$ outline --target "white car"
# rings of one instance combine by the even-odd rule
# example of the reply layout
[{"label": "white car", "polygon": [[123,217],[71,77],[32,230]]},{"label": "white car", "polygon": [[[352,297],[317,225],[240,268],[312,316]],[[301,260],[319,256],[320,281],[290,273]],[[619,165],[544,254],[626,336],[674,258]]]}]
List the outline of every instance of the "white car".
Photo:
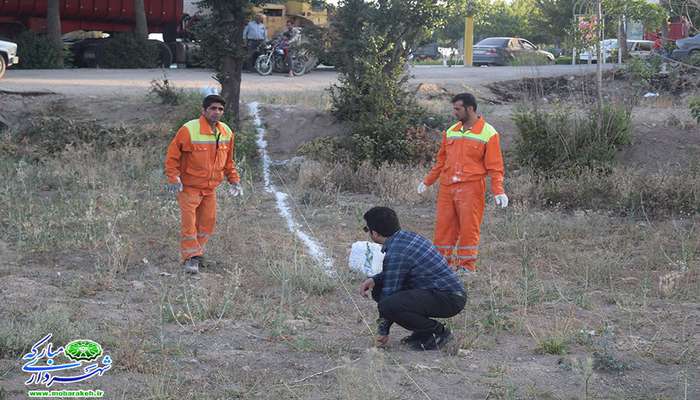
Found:
[{"label": "white car", "polygon": [[3,77],[6,71],[7,67],[18,63],[19,59],[16,54],[17,54],[17,44],[10,42],[0,40],[0,79]]},{"label": "white car", "polygon": [[[630,56],[642,57],[650,55],[652,51],[654,43],[653,41],[645,40],[627,40],[627,46]],[[601,51],[603,52],[606,62],[616,62],[617,60],[612,60],[612,55],[613,51],[618,49],[618,43],[617,39],[606,39],[601,42]],[[588,62],[589,58],[590,58],[592,62],[597,62],[597,52],[593,50],[591,51],[585,51],[580,53],[579,58],[582,62]]]}]

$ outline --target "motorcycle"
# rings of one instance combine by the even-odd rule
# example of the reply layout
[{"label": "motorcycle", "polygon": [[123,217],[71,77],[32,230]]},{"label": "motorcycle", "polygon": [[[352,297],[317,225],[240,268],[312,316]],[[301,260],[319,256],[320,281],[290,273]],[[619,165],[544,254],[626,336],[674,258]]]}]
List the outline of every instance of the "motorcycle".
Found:
[{"label": "motorcycle", "polygon": [[[284,40],[275,40],[262,45],[260,51],[261,53],[256,60],[255,65],[255,69],[259,74],[264,76],[269,75],[273,72],[288,73],[288,65],[285,57]],[[304,75],[308,60],[304,54],[297,53],[293,55],[292,64],[292,73],[296,76]]]}]

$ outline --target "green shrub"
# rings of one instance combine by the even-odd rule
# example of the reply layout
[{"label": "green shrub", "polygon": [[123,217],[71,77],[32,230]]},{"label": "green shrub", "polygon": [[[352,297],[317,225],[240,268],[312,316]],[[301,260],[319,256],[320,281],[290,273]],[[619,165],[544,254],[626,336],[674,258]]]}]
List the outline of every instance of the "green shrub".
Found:
[{"label": "green shrub", "polygon": [[170,82],[165,75],[162,80],[151,80],[151,87],[149,93],[158,97],[162,104],[172,105],[176,105],[180,104],[184,101],[185,95],[184,91],[171,85]]},{"label": "green shrub", "polygon": [[695,96],[697,97],[692,97],[689,101],[689,107],[691,115],[696,121],[696,122],[700,124],[700,96]]},{"label": "green shrub", "polygon": [[106,40],[102,47],[99,60],[99,66],[103,68],[151,68],[157,65],[160,57],[160,50],[159,45],[155,42],[142,39],[132,33],[119,33]]},{"label": "green shrub", "polygon": [[562,337],[550,337],[542,339],[539,343],[536,352],[540,354],[563,355],[568,352],[568,346],[567,339]]},{"label": "green shrub", "polygon": [[571,65],[572,61],[572,57],[570,56],[561,56],[556,59],[556,64],[561,65]]},{"label": "green shrub", "polygon": [[319,137],[303,144],[297,149],[297,154],[301,155],[314,160],[332,163],[351,159],[351,154],[349,150],[349,143],[341,138],[328,136],[326,137]]},{"label": "green shrub", "polygon": [[688,63],[694,66],[700,66],[700,52],[696,51],[694,51],[691,55],[688,60]]},{"label": "green shrub", "polygon": [[569,109],[561,109],[549,112],[536,108],[523,108],[516,111],[513,116],[519,135],[516,140],[515,153],[517,161],[520,165],[531,167],[536,173],[549,174],[581,167],[593,168],[611,166],[619,146],[631,143],[631,123],[629,110],[607,103],[599,112],[595,106],[584,114],[579,114]]},{"label": "green shrub", "polygon": [[[338,11],[332,27],[336,45],[330,48],[339,73],[339,84],[332,86],[330,90],[332,102],[331,110],[335,118],[349,126],[351,133],[353,161],[358,162],[369,160],[376,166],[386,162],[410,162],[416,153],[406,132],[418,126],[413,123],[415,114],[420,114],[414,95],[405,88],[408,77],[406,66],[407,48],[412,48],[428,31],[424,28],[438,21],[444,8],[430,2],[407,2],[395,0],[380,4],[358,0],[348,0]],[[408,19],[411,23],[405,24]]]},{"label": "green shrub", "polygon": [[626,70],[634,81],[637,81],[644,84],[649,84],[653,77],[660,72],[663,60],[659,55],[645,58],[632,57],[626,65]]},{"label": "green shrub", "polygon": [[656,173],[618,166],[611,169],[603,168],[583,168],[573,169],[555,176],[546,176],[525,174],[511,178],[511,187],[514,198],[521,198],[535,206],[553,207],[562,209],[607,210],[623,216],[663,217],[677,215],[691,215],[700,212],[700,168],[696,166],[681,168],[670,168]]},{"label": "green shrub", "polygon": [[514,59],[509,62],[509,65],[514,66],[521,66],[542,65],[549,64],[550,62],[549,58],[543,54],[537,53],[525,53],[520,55],[519,55]]},{"label": "green shrub", "polygon": [[234,128],[236,126],[234,121],[228,119],[225,121],[229,126],[235,129],[234,145],[235,145],[235,158],[240,167],[245,164],[257,159],[258,154],[256,130],[251,123],[242,122],[238,129]]},{"label": "green shrub", "polygon": [[40,69],[61,68],[60,53],[50,42],[47,36],[42,34],[37,34],[30,31],[25,31],[16,36],[16,42],[18,46],[18,56],[21,62],[13,68],[30,69]]}]

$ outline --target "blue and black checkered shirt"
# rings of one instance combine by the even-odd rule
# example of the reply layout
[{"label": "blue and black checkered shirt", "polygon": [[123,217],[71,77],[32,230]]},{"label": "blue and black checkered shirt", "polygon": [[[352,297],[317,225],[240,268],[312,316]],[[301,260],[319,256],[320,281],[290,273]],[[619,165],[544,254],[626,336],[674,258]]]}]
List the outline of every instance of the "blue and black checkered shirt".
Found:
[{"label": "blue and black checkered shirt", "polygon": [[464,292],[464,287],[457,274],[450,269],[445,258],[440,254],[429,240],[418,234],[408,231],[400,230],[386,240],[382,250],[385,254],[383,262],[383,272],[372,277],[376,285],[382,285],[381,299],[401,290],[418,289],[435,290],[451,292]]}]

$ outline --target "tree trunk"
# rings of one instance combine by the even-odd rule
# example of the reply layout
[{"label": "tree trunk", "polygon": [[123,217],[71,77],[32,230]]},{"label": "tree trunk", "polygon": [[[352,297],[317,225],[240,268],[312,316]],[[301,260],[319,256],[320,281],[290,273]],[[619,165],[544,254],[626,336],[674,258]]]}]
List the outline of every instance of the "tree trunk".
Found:
[{"label": "tree trunk", "polygon": [[226,101],[227,107],[226,105],[227,112],[231,113],[233,117],[233,121],[238,125],[240,118],[240,94],[243,60],[230,56],[226,56],[223,61],[223,69],[217,77],[217,79],[222,86],[222,96]]},{"label": "tree trunk", "polygon": [[628,59],[629,55],[628,49],[626,43],[627,42],[626,17],[622,15],[619,19],[618,36],[618,50],[622,57],[623,62]]},{"label": "tree trunk", "polygon": [[144,0],[134,0],[135,27],[134,31],[136,35],[140,38],[144,40],[148,38],[148,30]]},{"label": "tree trunk", "polygon": [[[665,50],[667,43],[667,39],[669,34],[668,29],[668,22],[669,21],[665,20],[662,25],[661,28],[661,40],[662,46]],[[668,0],[660,0],[659,5],[665,9],[668,10],[670,9]]]},{"label": "tree trunk", "polygon": [[59,67],[63,67],[63,46],[61,30],[60,9],[59,0],[49,0],[47,4],[47,34],[50,42],[58,51],[58,59]]}]

